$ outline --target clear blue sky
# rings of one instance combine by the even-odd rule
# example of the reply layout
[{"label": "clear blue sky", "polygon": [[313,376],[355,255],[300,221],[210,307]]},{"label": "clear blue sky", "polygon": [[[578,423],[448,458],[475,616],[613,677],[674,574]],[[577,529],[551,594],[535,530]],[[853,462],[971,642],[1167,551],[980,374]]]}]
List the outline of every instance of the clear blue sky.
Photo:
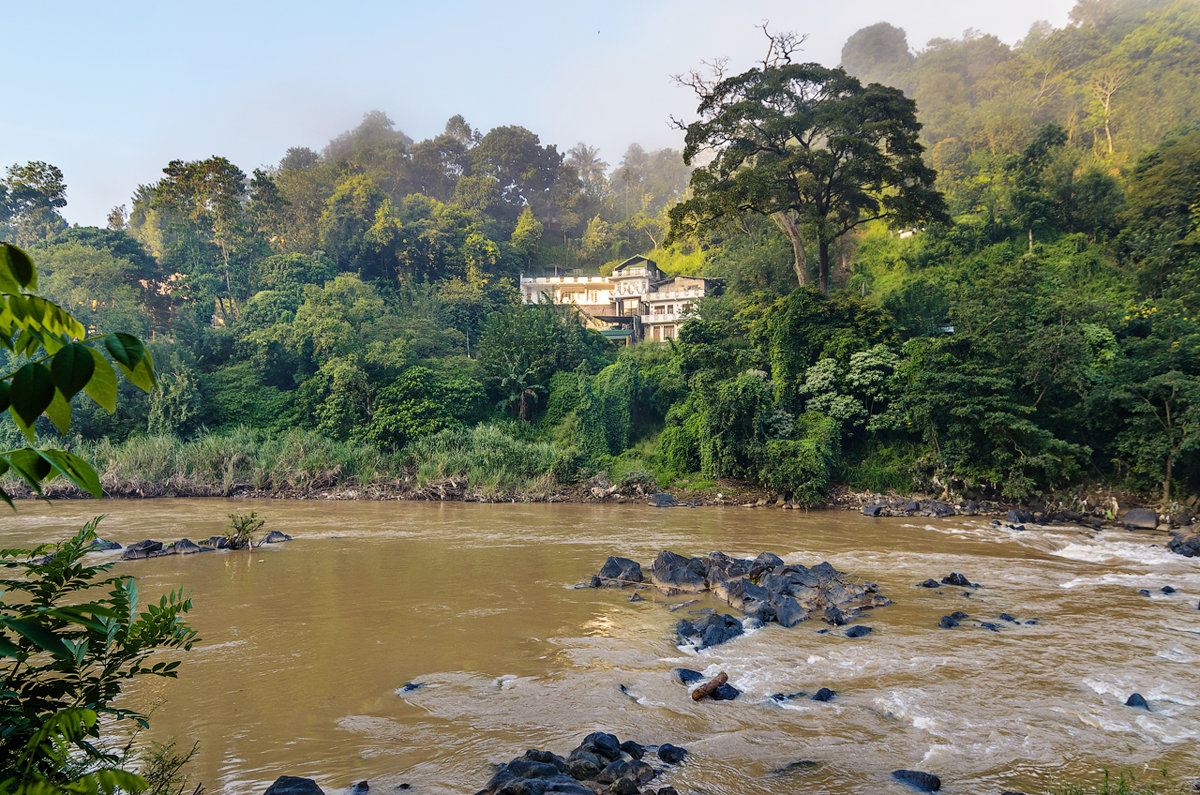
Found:
[{"label": "clear blue sky", "polygon": [[224,155],[245,170],[275,164],[291,145],[321,149],[330,138],[357,125],[366,111],[380,108],[417,141],[440,132],[447,118],[459,112],[482,131],[504,124],[521,124],[564,151],[580,140],[601,148],[601,157],[615,165],[629,143],[681,148],[681,135],[669,126],[669,115],[688,117],[695,101],[669,79],[706,59],[727,56],[733,68],[747,68],[762,54],[762,34],[753,27],[767,18],[773,29],[808,34],[803,58],[836,66],[845,38],[860,28],[883,20],[901,26],[916,51],[934,37],[957,37],[971,27],[1015,44],[1039,18],[1062,27],[1074,0],[841,0],[731,0],[563,2],[307,2],[115,0],[110,3],[0,1],[0,26],[5,38],[5,60],[0,123],[0,166],[40,159],[63,168],[68,186],[68,221],[102,226],[109,208],[128,201],[136,185],[156,181],[169,160]]}]

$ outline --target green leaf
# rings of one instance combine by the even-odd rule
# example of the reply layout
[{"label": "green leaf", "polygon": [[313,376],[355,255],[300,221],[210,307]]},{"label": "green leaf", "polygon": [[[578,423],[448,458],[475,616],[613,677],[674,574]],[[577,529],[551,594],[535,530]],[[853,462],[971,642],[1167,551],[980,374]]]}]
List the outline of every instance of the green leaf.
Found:
[{"label": "green leaf", "polygon": [[6,454],[8,463],[22,479],[26,481],[36,493],[41,494],[40,484],[53,470],[51,463],[42,457],[40,452],[30,447],[26,447]]},{"label": "green leaf", "polygon": [[0,413],[8,409],[10,404],[9,397],[10,388],[8,381],[0,381]]},{"label": "green leaf", "polygon": [[0,292],[19,293],[22,288],[36,289],[36,269],[28,255],[18,247],[7,243],[0,243]]},{"label": "green leaf", "polygon": [[24,422],[25,426],[31,426],[53,400],[55,392],[53,380],[49,368],[31,361],[19,369],[12,375],[10,391],[10,409],[13,414]]},{"label": "green leaf", "polygon": [[2,635],[0,635],[0,657],[20,657],[20,648]]},{"label": "green leaf", "polygon": [[40,456],[73,483],[99,499],[102,495],[102,489],[97,473],[86,461],[65,451],[59,450],[38,450]]},{"label": "green leaf", "polygon": [[55,354],[51,364],[51,373],[55,384],[66,398],[71,398],[87,384],[96,368],[88,346],[80,343],[73,343],[64,347]]},{"label": "green leaf", "polygon": [[54,391],[54,396],[50,404],[45,410],[45,414],[62,434],[66,434],[69,429],[71,418],[71,409],[69,401],[65,398],[61,392],[56,388]]},{"label": "green leaf", "polygon": [[131,335],[119,332],[107,335],[104,339],[105,348],[113,358],[117,362],[130,370],[134,369],[142,359],[145,353],[145,347],[139,339]]},{"label": "green leaf", "polygon": [[95,365],[93,375],[84,388],[89,397],[109,413],[114,413],[117,394],[117,380],[115,371],[107,359],[96,349],[88,347],[89,352]]},{"label": "green leaf", "polygon": [[54,656],[62,658],[69,658],[73,656],[64,644],[52,631],[33,620],[28,619],[0,617],[0,624],[5,626],[30,640],[41,649],[48,652]]}]

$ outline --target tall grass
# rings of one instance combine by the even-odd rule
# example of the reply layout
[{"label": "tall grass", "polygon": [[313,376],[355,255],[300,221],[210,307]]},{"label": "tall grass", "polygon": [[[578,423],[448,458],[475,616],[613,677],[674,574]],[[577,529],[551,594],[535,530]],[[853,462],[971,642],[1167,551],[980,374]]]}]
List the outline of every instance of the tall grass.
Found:
[{"label": "tall grass", "polygon": [[383,452],[370,445],[334,441],[308,430],[293,429],[279,435],[242,427],[185,440],[170,436],[140,436],[117,445],[105,440],[77,445],[75,451],[94,464],[106,489],[120,493],[132,492],[153,496],[176,493],[226,495],[242,489],[277,491],[340,486],[360,486],[401,481],[406,473],[403,456]]},{"label": "tall grass", "polygon": [[1100,782],[1093,784],[1070,783],[1060,786],[1056,791],[1056,795],[1159,795],[1166,792],[1179,791],[1178,785],[1174,785],[1165,771],[1159,771],[1157,778],[1161,778],[1161,783],[1157,785],[1138,780],[1137,776],[1128,771],[1121,771],[1115,777],[1106,769]]},{"label": "tall grass", "polygon": [[480,425],[473,428],[448,429],[412,442],[405,450],[419,485],[451,477],[467,477],[470,490],[486,493],[509,491],[546,491],[573,479],[574,470],[569,453],[554,442],[525,440],[516,437],[497,425]]},{"label": "tall grass", "polygon": [[225,496],[247,490],[289,494],[315,489],[383,487],[399,493],[450,478],[466,478],[471,493],[547,492],[578,478],[579,455],[553,442],[521,438],[523,429],[495,424],[447,430],[418,440],[400,452],[379,450],[371,444],[334,441],[309,430],[292,429],[280,434],[242,427],[185,439],[162,435],[138,436],[117,445],[107,440],[71,443],[71,450],[93,464],[107,493],[146,496]]}]

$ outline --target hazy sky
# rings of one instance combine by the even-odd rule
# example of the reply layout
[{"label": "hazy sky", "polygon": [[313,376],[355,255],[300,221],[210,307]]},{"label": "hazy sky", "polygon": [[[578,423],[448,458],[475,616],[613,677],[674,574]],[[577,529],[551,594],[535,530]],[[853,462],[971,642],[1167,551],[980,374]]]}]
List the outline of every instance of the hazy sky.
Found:
[{"label": "hazy sky", "polygon": [[845,38],[863,26],[886,20],[905,29],[914,51],[936,37],[955,38],[971,27],[1015,44],[1039,18],[1062,27],[1074,0],[790,0],[604,1],[586,5],[567,2],[308,2],[155,0],[39,2],[0,0],[5,56],[0,123],[0,165],[45,160],[64,170],[69,202],[64,214],[72,223],[102,225],[109,208],[128,201],[137,184],[155,182],[168,161],[223,155],[247,171],[276,163],[291,145],[321,149],[330,138],[357,125],[367,110],[381,109],[417,141],[441,132],[446,119],[457,112],[482,131],[504,124],[522,124],[564,151],[580,140],[598,147],[611,166],[634,140],[648,148],[681,147],[681,135],[668,124],[671,113],[686,118],[696,105],[689,92],[673,85],[669,77],[713,57],[728,56],[732,69],[748,68],[764,51],[759,22],[809,36],[801,58],[836,66]]}]

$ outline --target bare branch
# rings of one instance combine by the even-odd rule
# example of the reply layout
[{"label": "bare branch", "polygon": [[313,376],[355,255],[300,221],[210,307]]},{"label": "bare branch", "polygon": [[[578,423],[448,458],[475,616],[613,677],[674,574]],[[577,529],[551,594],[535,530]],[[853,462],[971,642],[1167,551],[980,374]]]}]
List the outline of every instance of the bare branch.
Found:
[{"label": "bare branch", "polygon": [[756,26],[761,30],[768,41],[767,51],[762,61],[763,70],[774,68],[792,63],[792,55],[802,50],[802,46],[808,35],[800,35],[790,31],[786,31],[776,34],[771,34],[768,29],[769,20],[764,19],[761,24]]}]

